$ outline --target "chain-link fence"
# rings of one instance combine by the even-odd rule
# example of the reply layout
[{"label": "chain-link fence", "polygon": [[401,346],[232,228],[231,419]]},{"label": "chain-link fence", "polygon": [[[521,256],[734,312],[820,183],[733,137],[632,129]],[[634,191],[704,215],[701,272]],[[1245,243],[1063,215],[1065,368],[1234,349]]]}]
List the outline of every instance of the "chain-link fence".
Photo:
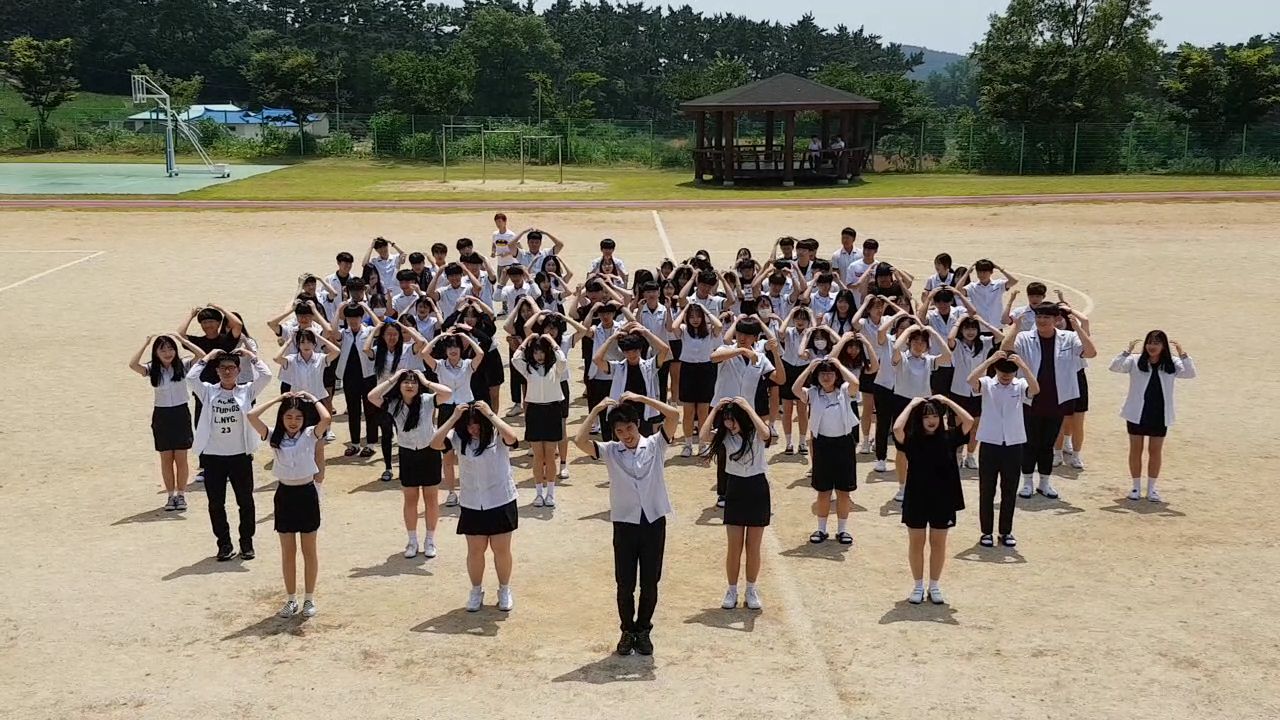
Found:
[{"label": "chain-link fence", "polygon": [[[207,148],[217,158],[250,159],[289,156],[370,157],[440,163],[447,157],[450,165],[486,161],[519,163],[522,149],[530,166],[564,164],[604,166],[625,164],[669,168],[691,168],[695,129],[692,120],[681,118],[665,121],[643,120],[447,116],[330,112],[304,132],[265,125],[243,127],[222,125],[206,119],[193,122]],[[1011,174],[1211,173],[1280,174],[1280,124],[1238,125],[1189,125],[1168,121],[1034,125],[995,123],[974,117],[944,122],[928,122],[888,128],[870,122],[864,125],[861,144],[871,148],[868,170],[876,172],[939,172]],[[55,112],[43,126],[21,109],[0,110],[0,154],[64,150],[104,154],[160,154],[164,145],[162,124],[128,119],[119,109],[78,109]],[[764,143],[764,123],[744,117],[738,124],[739,143]],[[819,129],[814,117],[802,114],[797,125],[797,153]],[[775,142],[781,142],[781,126],[775,128]],[[187,141],[179,139],[179,152],[183,152]]]}]

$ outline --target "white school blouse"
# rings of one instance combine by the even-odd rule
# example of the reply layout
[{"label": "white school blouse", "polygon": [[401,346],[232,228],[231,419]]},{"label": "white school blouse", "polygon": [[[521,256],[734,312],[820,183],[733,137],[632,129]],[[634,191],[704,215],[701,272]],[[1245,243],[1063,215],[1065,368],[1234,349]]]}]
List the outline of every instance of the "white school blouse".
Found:
[{"label": "white school blouse", "polygon": [[721,343],[722,339],[719,333],[709,331],[706,337],[698,338],[691,335],[685,326],[681,331],[680,337],[682,344],[679,360],[684,363],[711,363],[711,354]]},{"label": "white school blouse", "polygon": [[[610,337],[621,332],[621,327],[616,321],[612,327],[606,328],[603,324],[595,326],[592,330],[593,343],[592,348],[592,356],[588,361],[588,380],[608,380],[608,372],[600,370],[594,361],[594,355],[603,347]],[[624,355],[615,342],[604,354],[603,359],[607,362],[623,359]]]},{"label": "white school blouse", "polygon": [[776,368],[765,352],[757,351],[757,362],[749,363],[745,358],[738,356],[732,357],[717,364],[717,373],[712,402],[713,406],[724,398],[742,397],[754,403],[759,384],[762,378],[773,373]]},{"label": "white school blouse", "polygon": [[315,461],[315,452],[317,440],[314,430],[314,425],[303,429],[298,436],[291,438],[286,435],[281,438],[280,447],[274,449],[273,474],[281,485],[302,486],[312,482],[319,469]]},{"label": "white school blouse", "polygon": [[[174,367],[161,368],[159,385],[153,388],[153,401],[154,407],[174,407],[187,405],[188,400],[188,391],[184,373],[180,375],[178,380],[172,380]],[[149,374],[152,364],[148,362],[142,364]],[[147,379],[149,384],[149,375]]]},{"label": "white school blouse", "polygon": [[647,304],[642,304],[636,314],[637,320],[656,337],[665,341],[670,342],[671,334],[667,327],[669,316],[668,309],[660,303],[652,311]]},{"label": "white school blouse", "polygon": [[894,391],[899,397],[908,398],[927,397],[931,396],[930,373],[937,368],[938,355],[927,354],[916,357],[908,351],[902,353],[900,362],[896,366],[892,366],[895,374]]},{"label": "white school blouse", "polygon": [[980,389],[982,413],[976,436],[977,442],[995,445],[1018,445],[1026,442],[1023,408],[1023,402],[1029,401],[1027,380],[1017,376],[1007,385],[1002,385],[996,377],[981,377],[980,382]]},{"label": "white school blouse", "polygon": [[972,397],[976,395],[967,379],[976,367],[985,361],[993,346],[993,338],[980,336],[976,340],[978,348],[978,354],[974,354],[973,349],[958,340],[952,354],[952,365],[955,370],[950,389],[953,394],[962,397]]},{"label": "white school blouse", "polygon": [[825,393],[817,384],[807,387],[809,427],[814,434],[826,437],[842,437],[851,434],[858,423],[852,409],[852,399],[849,395],[849,383],[843,382],[831,393]]},{"label": "white school blouse", "polygon": [[788,327],[782,339],[782,352],[781,356],[784,363],[793,366],[802,366],[807,363],[800,357],[800,353],[803,349],[801,343],[803,334],[800,330],[793,326]]},{"label": "white school blouse", "polygon": [[945,320],[936,309],[930,309],[926,315],[926,321],[929,326],[936,330],[943,340],[941,342],[930,334],[930,353],[935,354],[941,354],[943,342],[948,338],[952,330],[964,317],[968,313],[965,310],[953,307]]},{"label": "white school blouse", "polygon": [[619,441],[595,442],[596,455],[607,466],[610,489],[610,521],[639,524],[642,518],[652,523],[673,513],[664,474],[664,454],[669,442],[663,429],[640,439],[635,449],[628,449]]},{"label": "white school blouse", "polygon": [[567,360],[562,348],[556,347],[555,352],[554,365],[549,368],[532,369],[521,351],[511,358],[511,366],[526,379],[525,400],[533,404],[546,404],[559,402],[564,399],[561,383],[561,375],[567,373]]},{"label": "white school blouse", "polygon": [[689,302],[699,305],[708,313],[718,317],[724,306],[726,298],[716,295],[709,295],[705,298],[699,298],[696,293],[687,298]]},{"label": "white school blouse", "polygon": [[732,458],[743,445],[741,438],[736,434],[726,434],[724,440],[725,462],[725,471],[728,475],[745,478],[765,474],[766,470],[765,444],[758,434],[753,436],[751,449],[746,452],[739,461]]},{"label": "white school blouse", "polygon": [[1121,353],[1111,362],[1110,371],[1120,373],[1127,373],[1129,377],[1129,386],[1128,393],[1120,414],[1126,421],[1135,424],[1140,424],[1145,401],[1145,392],[1150,379],[1150,373],[1153,369],[1159,372],[1159,379],[1164,400],[1164,425],[1168,427],[1173,425],[1176,417],[1174,402],[1174,379],[1190,379],[1196,377],[1196,369],[1191,358],[1172,357],[1176,372],[1170,374],[1153,368],[1143,371],[1137,363],[1141,356],[1136,354]]},{"label": "white school blouse", "polygon": [[993,279],[986,285],[976,281],[970,282],[965,286],[969,299],[977,311],[978,315],[991,324],[998,327],[1002,325],[1003,307],[1003,296],[1007,280],[1002,279]]},{"label": "white school blouse", "polygon": [[404,429],[408,419],[409,408],[407,404],[402,404],[393,417],[396,430],[395,434],[399,447],[411,450],[420,450],[428,447],[436,431],[434,420],[436,404],[436,394],[424,392],[420,394],[421,400],[417,425],[411,430]]},{"label": "white school blouse", "polygon": [[328,397],[323,380],[324,370],[327,364],[327,356],[314,350],[310,360],[304,359],[300,353],[289,354],[284,357],[288,365],[281,369],[280,380],[290,385],[292,390],[309,392],[318,400],[322,400]]},{"label": "white school blouse", "polygon": [[450,441],[459,463],[459,503],[464,509],[483,510],[497,508],[517,500],[518,495],[509,458],[509,449],[495,428],[492,444],[479,455],[475,455],[475,442],[471,443],[464,452],[462,448],[460,434],[455,430],[450,431]]},{"label": "white school blouse", "polygon": [[373,360],[363,352],[364,345],[374,330],[372,326],[362,324],[358,332],[353,333],[348,327],[343,327],[340,331],[339,337],[340,345],[340,353],[337,366],[339,376],[345,374],[351,353],[355,353],[359,359],[361,369],[364,377],[372,377],[374,373],[373,368]]},{"label": "white school blouse", "polygon": [[474,402],[474,397],[471,391],[471,379],[473,372],[474,358],[463,358],[457,366],[452,366],[447,358],[437,362],[435,370],[440,383],[451,389],[453,393],[450,403],[456,405]]}]

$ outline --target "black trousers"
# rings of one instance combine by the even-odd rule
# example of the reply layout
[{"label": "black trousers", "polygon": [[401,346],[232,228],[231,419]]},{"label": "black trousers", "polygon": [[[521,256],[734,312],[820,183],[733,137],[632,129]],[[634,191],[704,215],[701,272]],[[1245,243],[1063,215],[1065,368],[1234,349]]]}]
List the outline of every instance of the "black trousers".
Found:
[{"label": "black trousers", "polygon": [[1033,416],[1028,409],[1024,408],[1024,422],[1027,440],[1023,447],[1021,466],[1022,474],[1027,475],[1038,471],[1042,478],[1049,477],[1052,472],[1053,446],[1060,431],[1064,418],[1060,416]]},{"label": "black trousers", "polygon": [[367,421],[370,428],[368,432],[370,443],[380,443],[382,452],[385,469],[390,472],[392,467],[394,429],[393,418],[384,408],[368,403],[366,407]]},{"label": "black trousers", "polygon": [[[596,407],[601,401],[609,396],[612,382],[608,379],[592,379],[587,381],[585,388],[588,406],[588,412]],[[602,430],[606,419],[602,416],[600,419],[602,424]]]},{"label": "black trousers", "polygon": [[[657,603],[665,545],[666,517],[650,522],[642,515],[640,524],[613,522],[613,539],[617,601],[621,630],[626,631],[644,632],[652,629],[652,619]],[[637,609],[635,594],[637,582],[637,571],[639,576],[639,604]]]},{"label": "black trousers", "polygon": [[979,474],[980,492],[979,509],[981,534],[993,534],[994,500],[998,483],[1000,494],[999,535],[1011,535],[1013,518],[1017,497],[1020,464],[1022,460],[1024,444],[998,445],[983,442],[979,446]]},{"label": "black trousers", "polygon": [[930,374],[930,393],[946,395],[950,392],[955,372],[955,367],[938,367]]},{"label": "black trousers", "polygon": [[886,460],[892,428],[897,416],[909,401],[898,396],[894,391],[873,383],[872,390],[875,401],[875,456],[877,460]]},{"label": "black trousers", "polygon": [[252,549],[256,523],[253,489],[253,476],[252,457],[247,454],[228,456],[201,454],[200,461],[204,471],[204,482],[211,525],[219,550],[227,550],[232,548],[229,525],[225,505],[228,482],[232,486],[239,513],[239,540],[241,550]]},{"label": "black trousers", "polygon": [[658,370],[658,377],[659,397],[665,404],[668,400],[668,393],[670,374],[671,360],[667,360]]},{"label": "black trousers", "polygon": [[369,406],[367,399],[367,393],[374,386],[370,383],[374,378],[365,378],[357,358],[348,363],[343,375],[343,393],[346,405],[349,431],[352,444],[359,444],[361,437],[360,429],[362,417],[367,419],[367,432],[370,442],[376,441],[377,436],[372,416],[366,411]]},{"label": "black trousers", "polygon": [[[509,376],[510,394],[513,405],[517,406],[521,403],[525,393],[525,389],[527,382],[525,377],[508,364],[510,371]],[[508,360],[510,360],[511,353],[510,352]]]}]

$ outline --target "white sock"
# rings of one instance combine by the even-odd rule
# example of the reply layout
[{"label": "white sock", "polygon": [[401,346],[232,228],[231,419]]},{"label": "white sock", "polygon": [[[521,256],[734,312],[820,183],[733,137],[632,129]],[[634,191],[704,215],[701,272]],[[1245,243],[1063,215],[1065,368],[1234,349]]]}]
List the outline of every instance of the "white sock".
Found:
[{"label": "white sock", "polygon": [[738,585],[736,584],[729,584],[727,590],[736,593],[738,592]]},{"label": "white sock", "polygon": [[747,581],[746,586],[747,591],[751,591],[756,589],[756,583],[752,582],[748,582]]},{"label": "white sock", "polygon": [[426,541],[429,543],[434,543],[434,538],[435,532],[429,530],[425,532]]},{"label": "white sock", "polygon": [[482,590],[482,586],[480,585],[473,585],[472,590],[475,591],[480,591]]},{"label": "white sock", "polygon": [[535,485],[536,491],[536,495],[540,497],[543,495],[545,484],[543,483],[536,483]]},{"label": "white sock", "polygon": [[789,446],[793,444],[792,437],[791,433],[787,432],[783,434],[785,439],[785,444]]},{"label": "white sock", "polygon": [[1140,491],[1142,484],[1142,478],[1138,477],[1134,477],[1132,480],[1132,486],[1134,491]]},{"label": "white sock", "polygon": [[1148,494],[1156,489],[1156,485],[1158,478],[1152,477],[1148,479],[1147,490]]},{"label": "white sock", "polygon": [[500,584],[499,588],[500,592],[509,592],[510,588],[510,584]]},{"label": "white sock", "polygon": [[418,543],[418,536],[415,530],[411,532],[408,532],[408,542],[417,545]]},{"label": "white sock", "polygon": [[923,590],[924,586],[923,579],[917,579],[915,582],[915,590]]},{"label": "white sock", "polygon": [[838,519],[838,532],[842,533],[847,531],[847,521],[848,523],[847,517],[843,519]]},{"label": "white sock", "polygon": [[550,498],[554,498],[555,492],[555,484],[551,483],[545,484],[546,490],[546,496]]},{"label": "white sock", "polygon": [[314,593],[304,593],[304,601],[309,602],[314,602]]},{"label": "white sock", "polygon": [[1024,486],[1028,487],[1032,487],[1034,482],[1034,474],[1023,474],[1022,479]]},{"label": "white sock", "polygon": [[930,590],[939,590],[939,585],[938,580],[930,579],[929,586]]},{"label": "white sock", "polygon": [[288,602],[296,602],[296,593],[294,594],[289,594],[287,597]]},{"label": "white sock", "polygon": [[821,532],[826,533],[828,526],[828,519],[824,517],[818,519],[817,524],[818,528],[817,529]]}]

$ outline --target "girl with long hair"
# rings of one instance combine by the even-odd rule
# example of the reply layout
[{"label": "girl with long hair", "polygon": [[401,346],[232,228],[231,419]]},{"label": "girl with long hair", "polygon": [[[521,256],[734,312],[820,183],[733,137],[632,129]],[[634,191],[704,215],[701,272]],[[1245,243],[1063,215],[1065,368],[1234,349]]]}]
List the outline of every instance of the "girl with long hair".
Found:
[{"label": "girl with long hair", "polygon": [[798,418],[801,453],[807,455],[808,418],[805,412],[796,412],[797,397],[791,390],[797,378],[804,372],[806,365],[803,340],[807,335],[812,323],[812,314],[808,308],[801,305],[793,308],[780,327],[778,333],[778,339],[782,346],[782,357],[785,381],[778,391],[782,405],[782,424],[785,443],[784,454],[791,455],[796,451],[792,439],[793,417]]},{"label": "girl with long hair", "polygon": [[[893,394],[883,420],[890,425],[913,397],[930,397],[930,384],[931,374],[937,367],[951,362],[951,352],[938,332],[930,326],[914,325],[898,330],[891,358],[892,369],[895,374]],[[895,468],[899,489],[893,500],[902,502],[907,472],[907,458],[899,446],[895,454]],[[928,352],[936,339],[941,348],[941,354],[935,355]]]},{"label": "girl with long hair", "polygon": [[[827,524],[833,489],[836,495],[836,509],[838,521],[837,540],[844,545],[853,545],[854,539],[847,526],[852,504],[850,493],[857,488],[855,453],[857,420],[853,412],[851,403],[859,388],[858,378],[840,363],[830,359],[814,359],[792,385],[792,392],[807,408],[814,447],[810,485],[817,494],[815,509],[817,528],[810,536],[810,543],[819,544],[828,540]],[[816,382],[808,386],[811,375]]]},{"label": "girl with long hair", "polygon": [[[179,355],[178,338],[170,335],[149,336],[129,362],[129,368],[147,379],[153,389],[153,408],[151,421],[154,449],[159,453],[162,479],[167,495],[164,511],[185,511],[187,507],[185,494],[189,473],[187,455],[193,444],[192,419],[188,404],[188,393],[185,378],[187,361]],[[149,348],[150,360],[145,364],[140,361]]]},{"label": "girl with long hair", "polygon": [[1152,502],[1162,502],[1156,485],[1162,468],[1164,438],[1175,419],[1174,394],[1174,380],[1196,378],[1195,364],[1179,343],[1170,340],[1163,330],[1152,330],[1143,338],[1141,353],[1133,353],[1140,341],[1133,340],[1125,351],[1119,354],[1110,365],[1110,371],[1129,374],[1129,390],[1120,415],[1126,420],[1129,439],[1129,467],[1133,486],[1128,496],[1130,500],[1141,500],[1142,467],[1144,444],[1147,457],[1147,499]]},{"label": "girl with long hair", "polygon": [[[382,319],[367,340],[364,349],[366,355],[373,360],[374,383],[384,382],[409,364],[408,360],[421,352],[425,343],[419,342],[421,336],[411,337],[395,319]],[[369,444],[380,443],[383,456],[384,471],[380,477],[381,482],[389,482],[393,479],[392,459],[393,421],[381,408],[371,403],[367,409],[373,422],[370,428]]]},{"label": "girl with long hair", "polygon": [[562,405],[567,400],[560,377],[567,376],[567,359],[558,342],[549,334],[536,334],[530,333],[512,354],[512,367],[527,383],[527,410],[525,426],[525,440],[530,446],[533,457],[533,474],[536,491],[533,506],[555,507],[556,453],[557,445],[565,439]]},{"label": "girl with long hair", "polygon": [[[1053,464],[1057,466],[1066,463],[1075,469],[1082,470],[1084,466],[1082,451],[1085,439],[1085,421],[1089,406],[1089,389],[1087,374],[1088,360],[1081,359],[1081,367],[1077,372],[1079,395],[1072,405],[1070,414],[1065,416],[1054,447]],[[1089,319],[1073,309],[1065,301],[1061,290],[1057,290],[1060,313],[1055,323],[1058,330],[1081,331],[1086,334],[1090,334],[1090,326]]]},{"label": "girl with long hair", "polygon": [[[440,426],[453,415],[454,405],[467,405],[476,399],[473,390],[473,377],[482,367],[485,361],[485,354],[474,338],[455,327],[439,335],[425,347],[420,356],[437,377],[440,383],[452,392],[452,398],[446,403],[438,403],[436,426]],[[444,483],[448,492],[445,505],[451,507],[458,505],[456,469],[458,460],[454,454],[446,453],[443,458]]]},{"label": "girl with long hair", "polygon": [[[679,315],[671,319],[667,329],[679,338],[681,346],[680,398],[684,412],[683,421],[684,445],[681,454],[684,458],[693,456],[692,442],[699,423],[706,417],[713,397],[717,371],[715,364],[711,362],[711,354],[721,343],[721,322],[697,303],[690,302]],[[700,442],[698,452],[703,451]]]}]

